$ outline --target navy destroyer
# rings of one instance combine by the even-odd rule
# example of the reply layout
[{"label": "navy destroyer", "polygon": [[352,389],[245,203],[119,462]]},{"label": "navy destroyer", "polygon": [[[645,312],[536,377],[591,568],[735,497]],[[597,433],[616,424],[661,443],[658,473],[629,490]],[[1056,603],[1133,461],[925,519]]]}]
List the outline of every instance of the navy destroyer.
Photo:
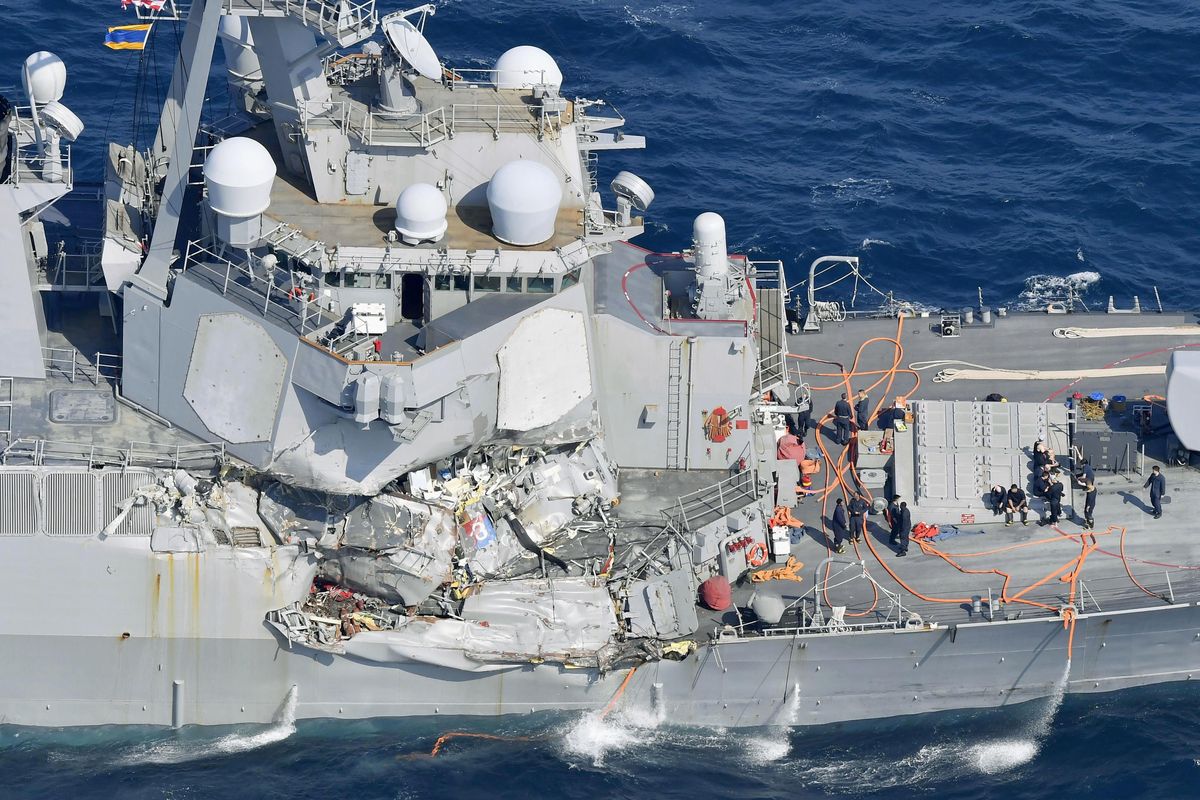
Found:
[{"label": "navy destroyer", "polygon": [[[651,253],[635,245],[656,193],[627,170],[600,187],[598,155],[646,146],[610,104],[573,96],[553,56],[531,45],[505,51],[486,69],[460,68],[437,57],[433,4],[389,12],[370,0],[171,0],[133,5],[157,23],[179,19],[183,36],[153,145],[108,144],[99,241],[57,243],[54,224],[74,186],[71,147],[85,125],[63,102],[69,61],[43,51],[25,60],[20,95],[0,105],[0,273],[5,344],[0,361],[0,548],[10,602],[0,614],[0,722],[27,725],[203,725],[270,721],[284,702],[302,719],[637,709],[670,723],[723,726],[811,724],[1013,704],[1041,697],[1190,679],[1200,667],[1200,557],[1188,508],[1198,500],[1200,332],[1195,315],[1165,311],[1157,297],[1088,312],[1076,296],[1026,311],[985,304],[933,312],[889,297],[858,311],[838,289],[870,286],[855,257],[822,257],[791,287],[781,265],[728,253],[723,218],[702,207],[678,253]],[[215,120],[203,114],[213,60],[221,57],[237,116]]]}]

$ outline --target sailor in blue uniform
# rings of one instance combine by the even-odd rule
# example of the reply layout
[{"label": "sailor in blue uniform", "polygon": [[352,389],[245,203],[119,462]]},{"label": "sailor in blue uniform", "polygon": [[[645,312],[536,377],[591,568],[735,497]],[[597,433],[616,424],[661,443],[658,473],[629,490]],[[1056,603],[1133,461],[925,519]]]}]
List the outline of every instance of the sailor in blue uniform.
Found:
[{"label": "sailor in blue uniform", "polygon": [[1149,488],[1149,494],[1151,503],[1153,510],[1153,516],[1156,520],[1162,516],[1162,499],[1166,491],[1165,476],[1162,474],[1159,466],[1153,466],[1151,475],[1144,484],[1144,488]]},{"label": "sailor in blue uniform", "polygon": [[843,392],[839,401],[835,404],[834,411],[834,421],[836,428],[836,435],[837,443],[844,446],[850,441],[851,435],[852,417],[853,411],[847,399],[847,395]]}]

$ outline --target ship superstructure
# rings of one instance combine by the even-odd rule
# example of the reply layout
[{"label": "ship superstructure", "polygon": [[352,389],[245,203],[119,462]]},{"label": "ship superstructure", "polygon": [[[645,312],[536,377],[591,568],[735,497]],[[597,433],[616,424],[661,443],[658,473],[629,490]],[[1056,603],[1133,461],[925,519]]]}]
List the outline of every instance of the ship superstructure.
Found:
[{"label": "ship superstructure", "polygon": [[[817,271],[854,259],[819,259],[805,304],[793,304],[781,265],[729,254],[723,218],[699,212],[686,250],[652,254],[628,242],[641,233],[655,190],[624,170],[600,190],[599,152],[645,147],[607,103],[565,95],[569,79],[543,49],[517,46],[482,71],[443,64],[426,35],[434,5],[383,14],[372,0],[199,0],[153,14],[187,20],[170,92],[153,146],[108,145],[102,240],[83,253],[50,246],[41,216],[72,187],[69,145],[84,129],[63,103],[67,68],[54,54],[36,53],[24,65],[25,106],[0,106],[0,140],[9,146],[0,205],[8,347],[0,358],[8,419],[0,478],[0,545],[20,597],[54,581],[37,614],[0,615],[8,659],[0,666],[0,719],[23,724],[211,724],[268,720],[290,695],[300,717],[511,713],[638,704],[680,724],[763,725],[788,706],[799,724],[1018,702],[1065,688],[1083,692],[1188,677],[1198,663],[1197,556],[1182,515],[1149,523],[1134,502],[1105,501],[1101,527],[1003,528],[989,506],[992,486],[1029,483],[1035,441],[1053,447],[1063,468],[1094,462],[1105,495],[1137,491],[1150,464],[1166,467],[1175,498],[1192,494],[1192,319],[1164,314],[926,314],[894,307],[858,320],[815,296]],[[850,444],[797,430],[861,388],[873,398]],[[890,497],[904,497],[911,518],[943,529],[899,563],[886,542]],[[239,118],[216,122],[201,115],[213,55],[221,49]],[[829,524],[836,497],[870,508],[866,539],[840,549]],[[1098,418],[1055,398],[1082,380],[1106,397]],[[1080,481],[1065,480],[1066,507],[1079,506]],[[978,399],[980,382],[1004,387],[1005,398]],[[1117,365],[1136,336],[1138,365]],[[944,368],[932,387],[918,378],[929,365]],[[1094,370],[1053,370],[1061,358]]]}]

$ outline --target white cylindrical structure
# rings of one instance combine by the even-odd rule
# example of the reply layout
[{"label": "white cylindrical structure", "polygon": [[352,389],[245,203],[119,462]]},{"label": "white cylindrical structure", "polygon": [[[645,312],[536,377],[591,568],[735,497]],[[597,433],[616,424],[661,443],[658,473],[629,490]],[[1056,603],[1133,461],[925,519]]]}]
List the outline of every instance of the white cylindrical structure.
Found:
[{"label": "white cylindrical structure", "polygon": [[418,244],[422,242],[435,242],[442,238],[447,229],[448,204],[442,192],[432,185],[425,183],[415,183],[404,189],[397,200],[395,228],[402,241],[408,244]]},{"label": "white cylindrical structure", "polygon": [[705,212],[695,218],[693,228],[693,249],[695,264],[699,275],[705,279],[722,277],[729,272],[725,222],[721,216],[712,212]]},{"label": "white cylindrical structure", "polygon": [[34,103],[41,105],[60,100],[64,94],[67,77],[67,72],[64,62],[56,55],[48,51],[40,51],[30,55],[25,61],[23,67],[25,87],[29,99]]},{"label": "white cylindrical structure", "polygon": [[563,84],[563,74],[552,56],[538,47],[524,45],[512,48],[501,55],[494,68],[493,81],[499,89],[531,89],[535,86],[546,86],[558,91]]},{"label": "white cylindrical structure", "polygon": [[236,15],[223,15],[219,23],[219,33],[225,58],[226,68],[230,82],[238,84],[262,80],[261,64],[255,49],[248,17]]},{"label": "white cylindrical structure", "polygon": [[205,161],[204,174],[208,203],[216,217],[218,237],[231,246],[250,247],[257,245],[261,237],[261,215],[270,205],[271,191],[276,174],[275,162],[265,147],[256,141],[241,136],[222,141],[213,148]]},{"label": "white cylindrical structure", "polygon": [[558,178],[550,168],[538,162],[523,159],[506,163],[496,171],[486,189],[494,234],[500,241],[519,246],[535,245],[547,241],[554,235],[557,216],[562,197],[562,186]]}]

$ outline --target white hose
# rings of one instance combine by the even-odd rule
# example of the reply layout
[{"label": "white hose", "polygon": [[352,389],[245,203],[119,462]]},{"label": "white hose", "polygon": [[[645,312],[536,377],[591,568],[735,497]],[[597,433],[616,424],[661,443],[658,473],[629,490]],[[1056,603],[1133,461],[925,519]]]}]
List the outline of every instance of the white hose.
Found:
[{"label": "white hose", "polygon": [[[1002,380],[1047,381],[1074,381],[1086,378],[1108,378],[1138,375],[1165,375],[1166,365],[1152,365],[1081,370],[1046,370],[994,368],[962,361],[942,360],[940,361],[916,362],[909,364],[909,368],[915,371],[939,369],[933,379],[933,383],[946,383],[957,380]],[[964,368],[950,366],[959,365]]]},{"label": "white hose", "polygon": [[1190,325],[1177,326],[1108,328],[1096,328],[1062,327],[1054,329],[1053,336],[1057,338],[1073,339],[1086,338],[1118,338],[1130,336],[1195,336],[1200,337],[1200,326]]}]

